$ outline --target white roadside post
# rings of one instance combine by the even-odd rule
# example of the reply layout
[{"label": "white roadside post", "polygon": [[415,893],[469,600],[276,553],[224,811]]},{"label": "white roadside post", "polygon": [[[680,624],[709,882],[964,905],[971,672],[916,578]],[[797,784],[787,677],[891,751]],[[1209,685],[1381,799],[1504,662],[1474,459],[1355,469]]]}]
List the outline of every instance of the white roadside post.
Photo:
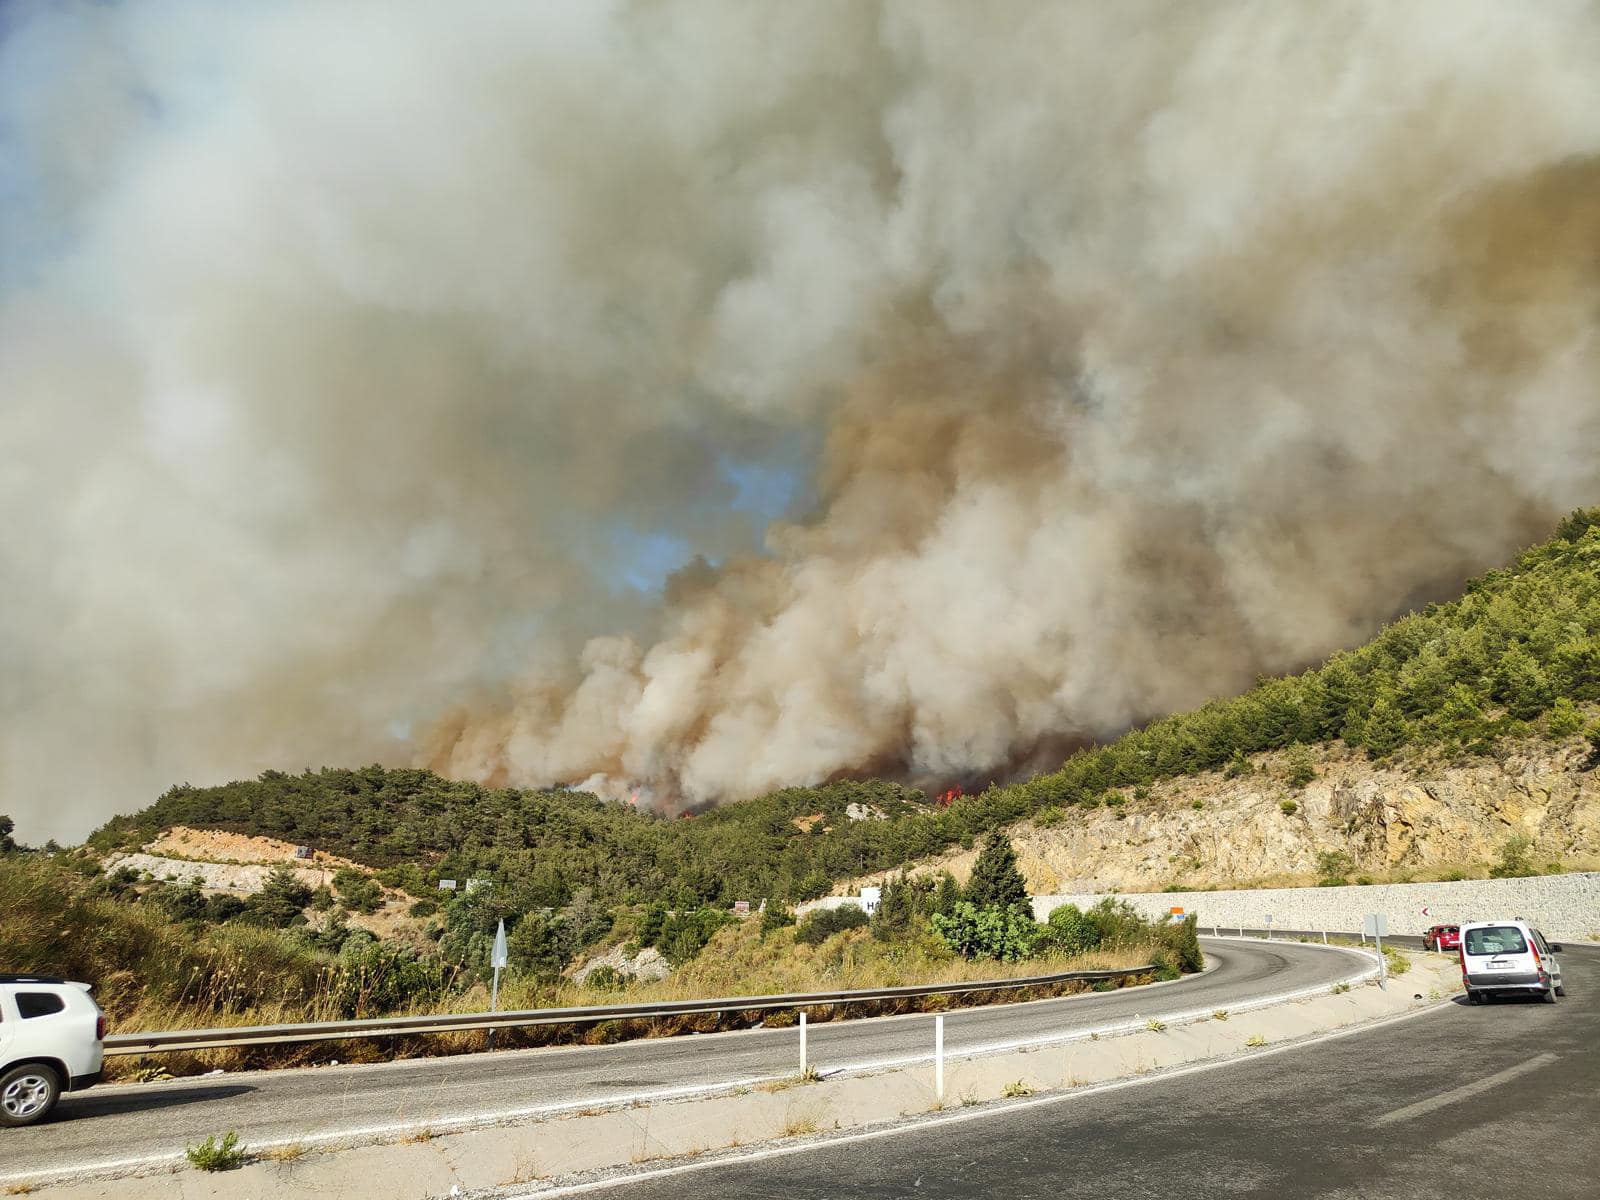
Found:
[{"label": "white roadside post", "polygon": [[1386,991],[1386,962],[1384,957],[1381,939],[1387,932],[1386,914],[1374,913],[1365,915],[1363,926],[1363,941],[1369,933],[1374,939],[1377,952],[1380,988]]},{"label": "white roadside post", "polygon": [[[493,973],[491,995],[491,1013],[498,1010],[498,987],[501,970],[508,965],[508,950],[504,922],[502,918],[498,923],[496,935],[491,954],[491,965]],[[496,1038],[496,1030],[490,1029],[488,1036],[488,1048],[493,1049]]]},{"label": "white roadside post", "polygon": [[801,1078],[806,1077],[808,1070],[807,1023],[807,1013],[805,1009],[800,1009],[799,1014],[800,1073]]},{"label": "white roadside post", "polygon": [[1266,914],[1265,918],[1266,936],[1266,940],[1272,940],[1272,925],[1273,919],[1271,914]]},{"label": "white roadside post", "polygon": [[942,1103],[944,1096],[944,1014],[937,1014],[935,1022],[935,1087],[937,1100]]}]

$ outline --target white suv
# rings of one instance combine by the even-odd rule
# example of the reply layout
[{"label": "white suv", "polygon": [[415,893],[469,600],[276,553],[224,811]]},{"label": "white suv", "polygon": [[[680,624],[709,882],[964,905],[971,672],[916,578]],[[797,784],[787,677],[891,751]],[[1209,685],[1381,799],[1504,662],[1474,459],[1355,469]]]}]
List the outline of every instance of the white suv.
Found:
[{"label": "white suv", "polygon": [[0,1126],[30,1125],[46,1116],[54,1107],[61,1092],[81,1090],[101,1080],[106,1023],[103,1014],[89,994],[89,985],[40,976],[0,974]]}]

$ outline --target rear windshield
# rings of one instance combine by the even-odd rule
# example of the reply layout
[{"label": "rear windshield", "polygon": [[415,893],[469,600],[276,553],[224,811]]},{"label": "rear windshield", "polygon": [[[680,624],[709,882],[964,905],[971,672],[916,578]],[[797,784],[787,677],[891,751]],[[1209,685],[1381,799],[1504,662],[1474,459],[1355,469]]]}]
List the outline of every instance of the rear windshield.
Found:
[{"label": "rear windshield", "polygon": [[1520,930],[1512,926],[1489,926],[1468,930],[1465,940],[1465,952],[1469,955],[1477,956],[1527,952],[1527,944]]}]

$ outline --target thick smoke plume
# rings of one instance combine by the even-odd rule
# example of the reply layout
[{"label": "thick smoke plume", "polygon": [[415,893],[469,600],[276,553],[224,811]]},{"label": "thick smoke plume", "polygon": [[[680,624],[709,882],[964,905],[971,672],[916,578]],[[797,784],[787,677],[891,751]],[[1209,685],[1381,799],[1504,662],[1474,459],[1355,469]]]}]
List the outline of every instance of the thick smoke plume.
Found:
[{"label": "thick smoke plume", "polygon": [[964,3],[807,4],[145,3],[10,5],[0,10],[0,498],[0,804],[27,838],[70,836],[172,784],[324,762],[413,761],[496,783],[577,782],[695,804],[860,770],[979,780],[1325,654],[1538,536],[1600,484],[1600,16],[1591,4]]}]

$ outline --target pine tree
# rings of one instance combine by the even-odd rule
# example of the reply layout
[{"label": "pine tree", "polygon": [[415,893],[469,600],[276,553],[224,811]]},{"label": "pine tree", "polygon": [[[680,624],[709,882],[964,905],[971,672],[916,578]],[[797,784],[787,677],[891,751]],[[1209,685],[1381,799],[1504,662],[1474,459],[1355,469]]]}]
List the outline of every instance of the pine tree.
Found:
[{"label": "pine tree", "polygon": [[0,853],[6,853],[15,849],[16,845],[13,838],[14,823],[11,817],[0,813]]},{"label": "pine tree", "polygon": [[1519,644],[1513,644],[1502,654],[1496,678],[1495,697],[1505,703],[1508,714],[1518,720],[1530,720],[1540,714],[1551,702],[1552,691],[1547,678],[1534,657]]},{"label": "pine tree", "polygon": [[1373,757],[1381,758],[1407,744],[1411,736],[1409,727],[1392,691],[1383,691],[1376,699],[1363,726],[1361,742]]},{"label": "pine tree", "polygon": [[962,895],[960,887],[949,872],[941,872],[932,902],[931,911],[948,917],[954,912],[956,904],[960,902]]},{"label": "pine tree", "polygon": [[892,940],[902,936],[910,929],[917,914],[917,895],[915,885],[902,873],[885,881],[877,909],[872,919],[872,930],[874,937],[880,940]]},{"label": "pine tree", "polygon": [[974,865],[972,874],[964,893],[964,899],[979,909],[990,907],[1027,909],[1030,900],[1024,879],[1017,865],[1016,853],[1009,840],[1004,834],[996,832],[989,835]]}]

